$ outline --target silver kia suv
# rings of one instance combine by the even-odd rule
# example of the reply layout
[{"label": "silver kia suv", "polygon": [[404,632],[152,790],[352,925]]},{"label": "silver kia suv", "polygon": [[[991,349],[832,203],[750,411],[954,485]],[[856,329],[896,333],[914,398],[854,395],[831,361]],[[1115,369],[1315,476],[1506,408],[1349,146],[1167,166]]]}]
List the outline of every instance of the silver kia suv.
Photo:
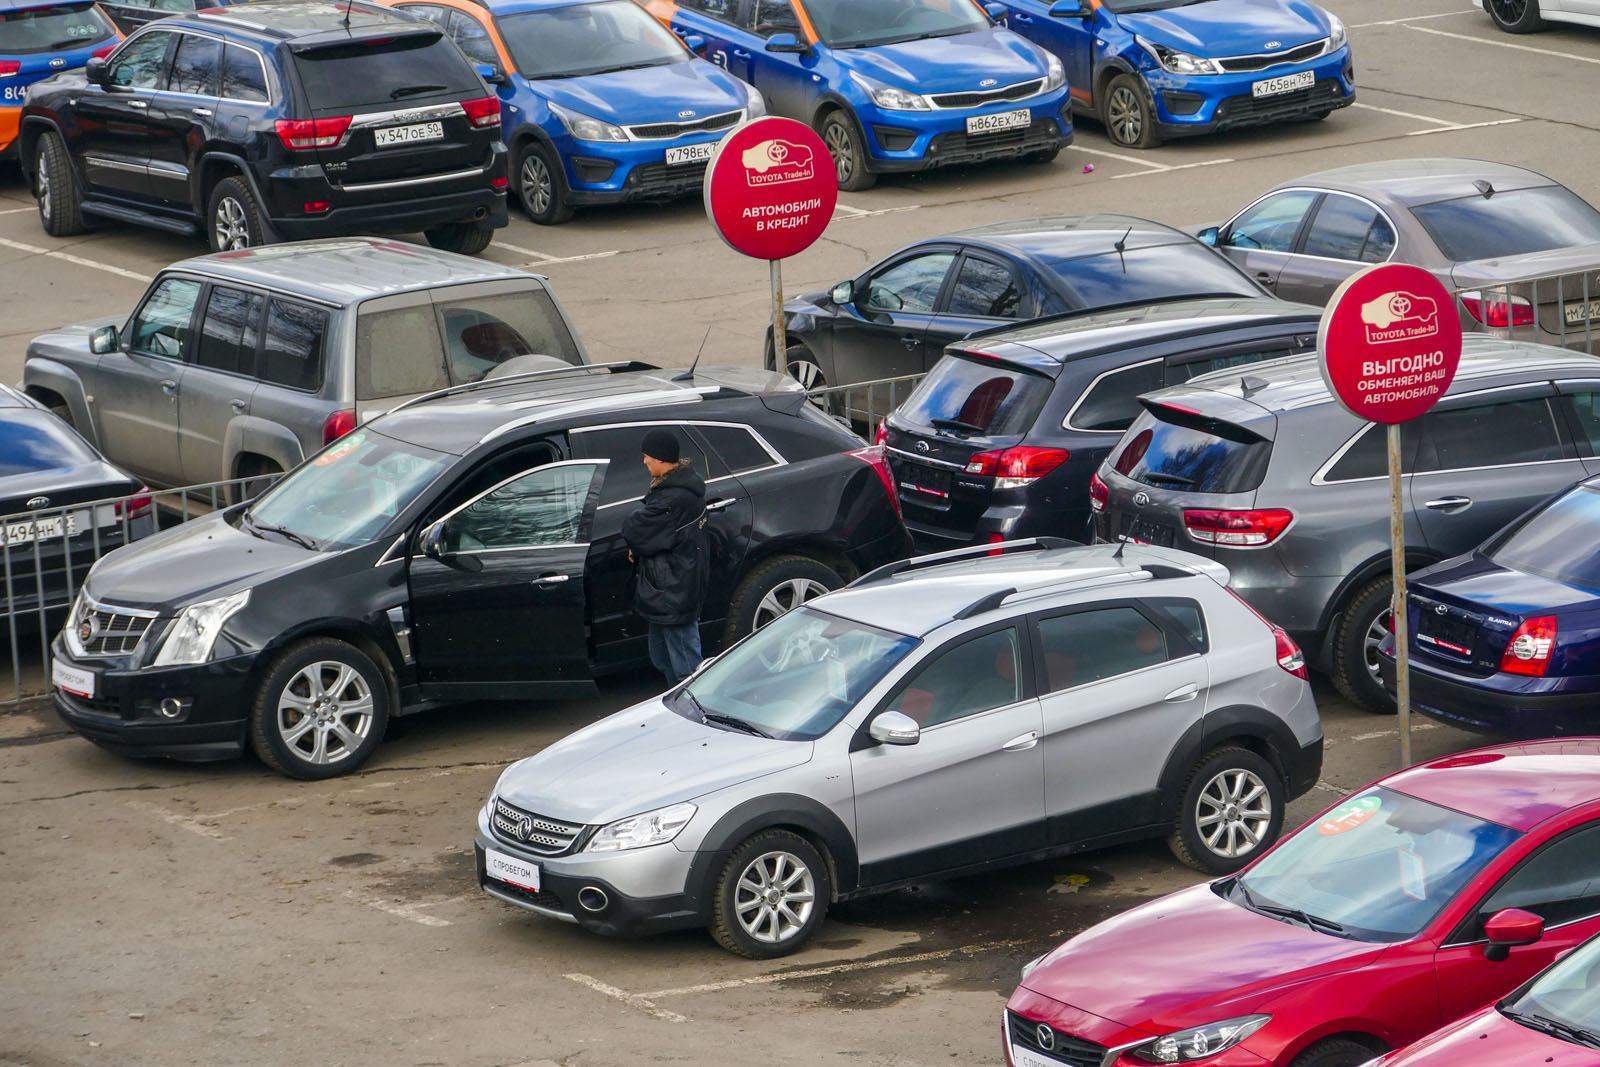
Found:
[{"label": "silver kia suv", "polygon": [[963,549],[888,565],[776,619],[662,696],[599,721],[507,769],[479,814],[476,849],[480,885],[494,897],[605,934],[632,934],[700,926],[731,952],[762,959],[794,952],[816,931],[830,903],[907,884],[1145,838],[1167,837],[1178,858],[1210,874],[1236,870],[1277,839],[1287,802],[1312,788],[1321,770],[1322,730],[1299,648],[1227,590],[1225,568],[1186,553],[1145,547],[1089,547],[1034,539]]}]

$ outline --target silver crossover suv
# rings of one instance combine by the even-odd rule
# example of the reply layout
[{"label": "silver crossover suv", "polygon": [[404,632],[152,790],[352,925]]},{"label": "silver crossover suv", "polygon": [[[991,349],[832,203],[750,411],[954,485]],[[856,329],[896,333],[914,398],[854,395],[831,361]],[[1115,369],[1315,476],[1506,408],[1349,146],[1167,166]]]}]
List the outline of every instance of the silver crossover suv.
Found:
[{"label": "silver crossover suv", "polygon": [[507,769],[479,815],[476,849],[480,885],[497,898],[600,932],[624,935],[703,925],[728,950],[754,959],[788,954],[813,935],[830,903],[914,882],[1150,837],[1168,837],[1176,856],[1205,872],[1232,872],[1277,839],[1287,801],[1307,791],[1319,776],[1323,734],[1299,649],[1225,588],[1226,569],[1183,552],[1143,547],[1087,547],[1037,540],[967,548],[889,565],[771,622],[662,696],[605,718]]}]

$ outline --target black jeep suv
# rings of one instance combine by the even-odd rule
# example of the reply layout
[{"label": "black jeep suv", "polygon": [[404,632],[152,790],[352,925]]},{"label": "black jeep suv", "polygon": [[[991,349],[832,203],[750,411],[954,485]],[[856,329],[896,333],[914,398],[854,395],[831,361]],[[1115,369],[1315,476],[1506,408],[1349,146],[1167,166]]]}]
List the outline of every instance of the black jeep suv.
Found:
[{"label": "black jeep suv", "polygon": [[91,217],[122,220],[183,233],[204,230],[218,252],[277,241],[357,233],[422,231],[434,247],[469,254],[488,246],[494,228],[506,225],[507,153],[501,141],[499,102],[472,65],[437,26],[368,4],[273,0],[160,20],[131,35],[109,56],[32,86],[20,123],[20,155],[32,181],[44,230],[57,237],[80,233]]}]

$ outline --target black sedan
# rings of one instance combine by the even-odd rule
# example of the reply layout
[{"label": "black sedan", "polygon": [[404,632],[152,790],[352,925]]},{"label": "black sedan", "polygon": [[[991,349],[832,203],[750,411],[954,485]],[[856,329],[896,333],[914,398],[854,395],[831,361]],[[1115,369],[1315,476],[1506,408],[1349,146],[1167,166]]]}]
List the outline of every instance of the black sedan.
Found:
[{"label": "black sedan", "polygon": [[[1166,225],[1133,216],[1103,214],[1025,219],[967,229],[909,245],[830,291],[805,294],[785,304],[786,371],[809,389],[925,373],[939,360],[946,345],[977,332],[1035,318],[1129,303],[1186,297],[1267,295],[1248,276],[1193,237]],[[779,368],[770,331],[765,354],[768,369]]]}]

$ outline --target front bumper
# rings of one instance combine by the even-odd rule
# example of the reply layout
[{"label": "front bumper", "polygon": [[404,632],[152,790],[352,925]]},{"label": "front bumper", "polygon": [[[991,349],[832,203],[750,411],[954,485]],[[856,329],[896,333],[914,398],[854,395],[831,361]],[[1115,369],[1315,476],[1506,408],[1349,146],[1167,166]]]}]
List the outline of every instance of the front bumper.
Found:
[{"label": "front bumper", "polygon": [[702,190],[706,165],[704,161],[667,165],[666,160],[667,149],[717,142],[729,131],[723,130],[671,139],[622,142],[582,142],[564,134],[555,142],[562,159],[572,203],[583,205],[612,204],[637,201],[656,202],[671,200],[698,193]]},{"label": "front bumper", "polygon": [[[1349,46],[1308,64],[1246,73],[1195,76],[1175,75],[1159,69],[1143,72],[1155,102],[1157,124],[1163,137],[1173,138],[1314,117],[1354,103],[1355,89]],[[1310,71],[1315,79],[1312,87],[1259,98],[1252,95],[1252,86],[1257,82]]]},{"label": "front bumper", "polygon": [[[881,173],[914,172],[938,167],[1025,156],[1058,149],[1073,143],[1073,125],[1065,88],[1020,101],[988,105],[979,109],[954,109],[930,111],[885,111],[870,104],[857,107],[857,117],[866,142],[869,169]],[[970,136],[966,131],[966,119],[975,116],[1025,109],[1032,111],[1030,126]]]},{"label": "front bumper", "polygon": [[[486,166],[453,180],[380,188],[376,182],[366,187],[330,184],[319,164],[289,166],[268,174],[263,190],[271,227],[285,240],[310,239],[358,233],[411,233],[445,225],[474,222],[496,229],[508,224],[506,188],[495,188],[492,183],[509,177],[505,145],[495,142]],[[332,203],[332,210],[316,214],[305,214],[302,205],[315,202]]]},{"label": "front bumper", "polygon": [[[1586,736],[1600,733],[1600,687],[1593,678],[1528,678],[1497,673],[1486,677],[1457,675],[1417,661],[1413,656],[1410,673],[1410,704],[1416,711],[1438,721],[1472,731],[1513,738],[1538,738],[1564,736]],[[1385,688],[1393,695],[1396,690],[1396,661],[1389,653],[1379,655],[1379,668]]]}]

